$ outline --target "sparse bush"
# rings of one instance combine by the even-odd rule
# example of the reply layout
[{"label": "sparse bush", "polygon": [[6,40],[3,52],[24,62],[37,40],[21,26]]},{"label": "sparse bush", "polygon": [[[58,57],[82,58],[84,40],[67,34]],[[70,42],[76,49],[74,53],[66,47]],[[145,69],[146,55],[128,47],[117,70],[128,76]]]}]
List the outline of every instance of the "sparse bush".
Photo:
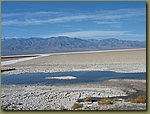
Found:
[{"label": "sparse bush", "polygon": [[83,106],[83,104],[75,103],[74,104],[71,108],[74,109],[82,108]]},{"label": "sparse bush", "polygon": [[116,97],[117,98],[113,98],[112,101],[121,101],[121,99]]},{"label": "sparse bush", "polygon": [[92,97],[86,97],[85,99],[84,97],[84,102],[92,102]]},{"label": "sparse bush", "polygon": [[62,107],[61,105],[60,110],[68,110],[63,106]]},{"label": "sparse bush", "polygon": [[128,99],[129,102],[134,103],[146,103],[146,96],[145,95],[143,96],[139,96],[136,98],[132,98]]},{"label": "sparse bush", "polygon": [[100,98],[102,99],[98,100],[98,104],[101,105],[109,105],[114,103],[110,100],[112,99],[106,98]]}]

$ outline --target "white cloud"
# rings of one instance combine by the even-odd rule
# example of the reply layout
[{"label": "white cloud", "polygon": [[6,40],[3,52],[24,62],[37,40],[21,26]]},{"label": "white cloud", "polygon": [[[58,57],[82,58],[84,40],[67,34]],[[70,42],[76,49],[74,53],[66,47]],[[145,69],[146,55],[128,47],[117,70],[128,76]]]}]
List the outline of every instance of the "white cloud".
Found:
[{"label": "white cloud", "polygon": [[110,24],[108,25],[113,24],[117,24],[121,22],[118,21],[95,21],[96,24],[105,25]]},{"label": "white cloud", "polygon": [[[88,20],[89,21],[90,19],[90,22],[95,22],[98,24],[117,24],[117,21],[120,21],[121,19],[125,19],[141,17],[145,16],[145,9],[143,8],[135,9],[127,8],[129,9],[125,9],[109,10],[104,10],[100,12],[93,12],[92,14],[88,13],[84,14],[76,14],[78,13],[72,14],[63,12],[50,12],[52,11],[46,12],[36,12],[26,13],[18,14],[20,13],[8,14],[2,14],[3,19],[2,24],[3,25],[21,25],[19,24],[26,25],[33,25],[48,24],[63,23],[72,22],[76,22]],[[16,17],[16,19],[11,19],[8,17]],[[44,14],[45,18],[43,20],[43,16]],[[22,19],[17,19],[17,17],[21,18]]]},{"label": "white cloud", "polygon": [[17,25],[23,23],[20,21],[15,19],[13,20],[2,20],[2,25]]},{"label": "white cloud", "polygon": [[54,15],[62,13],[61,12],[47,11],[40,11],[38,12],[30,12],[16,13],[4,13],[2,14],[2,18],[9,18],[17,16],[30,17],[38,16],[41,15],[39,16],[48,15]]},{"label": "white cloud", "polygon": [[22,13],[5,13],[7,14],[3,13],[2,16],[2,18],[10,18],[11,17],[23,15]]},{"label": "white cloud", "polygon": [[78,31],[72,32],[60,33],[56,35],[58,36],[62,36],[60,35],[64,36],[77,37],[94,37],[101,36],[99,37],[112,36],[121,35],[126,33],[128,31],[98,31],[94,30],[96,31],[92,30],[87,30],[89,31]]},{"label": "white cloud", "polygon": [[3,38],[8,39],[16,38],[16,39],[20,37],[16,36],[10,36],[12,37],[7,36]]},{"label": "white cloud", "polygon": [[33,18],[21,20],[4,20],[2,21],[2,25],[14,25],[15,23],[15,25],[19,24],[26,25],[36,25],[50,23],[54,23],[52,24],[57,23],[63,23],[73,21],[79,21],[92,18],[93,17],[95,16],[80,15],[74,15],[72,16],[66,16],[54,18],[48,19],[50,18],[46,19],[41,20],[43,19],[35,19]]},{"label": "white cloud", "polygon": [[[138,34],[132,33],[129,31],[117,31],[113,30],[115,31],[111,30],[113,31],[110,30],[106,31],[108,30],[103,31],[105,30],[89,30],[85,31],[77,31],[69,32],[59,33],[47,35],[42,35],[37,37],[47,38],[51,37],[66,36],[74,38],[90,39],[101,39],[116,38],[126,40],[135,40],[137,39],[146,40],[146,34]],[[11,38],[20,38],[17,36],[10,36],[4,37],[8,39]]]},{"label": "white cloud", "polygon": [[79,31],[69,32],[61,33],[53,34],[45,36],[41,36],[47,38],[47,37],[58,36],[65,36],[80,38],[90,39],[95,38],[93,39],[97,38],[101,39],[102,37],[102,39],[109,38],[117,38],[122,39],[120,38],[125,39],[131,39],[131,40],[135,38],[139,38],[139,37],[143,38],[144,41],[146,38],[147,37],[143,34],[135,34],[131,33],[128,31],[101,31],[93,30],[89,30],[87,31]]}]

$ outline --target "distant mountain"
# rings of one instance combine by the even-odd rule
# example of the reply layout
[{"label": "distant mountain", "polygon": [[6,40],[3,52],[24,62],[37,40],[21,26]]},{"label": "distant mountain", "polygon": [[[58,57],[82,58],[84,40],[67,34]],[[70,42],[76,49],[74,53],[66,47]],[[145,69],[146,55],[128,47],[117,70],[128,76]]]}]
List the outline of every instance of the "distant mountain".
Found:
[{"label": "distant mountain", "polygon": [[85,40],[77,38],[72,38],[64,36],[58,36],[60,37],[42,38],[34,38],[24,39],[20,38],[16,39],[3,39],[2,42],[2,55],[14,55],[19,54],[17,55],[26,54],[34,54],[44,53],[63,52],[78,51],[89,50],[97,50],[112,49],[116,49],[135,48],[145,48],[146,46],[146,42],[144,41],[135,41],[123,40],[113,39],[95,40],[91,39],[87,40]]}]

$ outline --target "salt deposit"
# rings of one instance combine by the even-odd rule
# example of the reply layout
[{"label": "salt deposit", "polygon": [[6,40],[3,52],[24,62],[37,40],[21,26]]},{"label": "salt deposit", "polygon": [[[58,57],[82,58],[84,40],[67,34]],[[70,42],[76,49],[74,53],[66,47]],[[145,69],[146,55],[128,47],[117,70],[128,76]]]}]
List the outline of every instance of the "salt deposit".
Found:
[{"label": "salt deposit", "polygon": [[76,77],[72,76],[60,76],[58,77],[47,77],[44,79],[54,79],[63,80],[67,80],[78,79]]}]

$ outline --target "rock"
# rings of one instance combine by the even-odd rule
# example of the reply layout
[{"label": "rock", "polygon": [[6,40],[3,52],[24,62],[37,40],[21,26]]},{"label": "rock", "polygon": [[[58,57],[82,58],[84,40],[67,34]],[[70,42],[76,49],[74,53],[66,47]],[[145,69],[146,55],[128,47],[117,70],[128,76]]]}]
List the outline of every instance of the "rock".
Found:
[{"label": "rock", "polygon": [[64,93],[64,96],[68,96],[70,93],[71,92],[68,92]]},{"label": "rock", "polygon": [[82,97],[81,96],[81,93],[80,92],[78,98]]},{"label": "rock", "polygon": [[6,95],[2,95],[1,98],[7,97],[6,96]]},{"label": "rock", "polygon": [[18,105],[22,105],[24,104],[20,102],[19,104],[18,102]]}]

